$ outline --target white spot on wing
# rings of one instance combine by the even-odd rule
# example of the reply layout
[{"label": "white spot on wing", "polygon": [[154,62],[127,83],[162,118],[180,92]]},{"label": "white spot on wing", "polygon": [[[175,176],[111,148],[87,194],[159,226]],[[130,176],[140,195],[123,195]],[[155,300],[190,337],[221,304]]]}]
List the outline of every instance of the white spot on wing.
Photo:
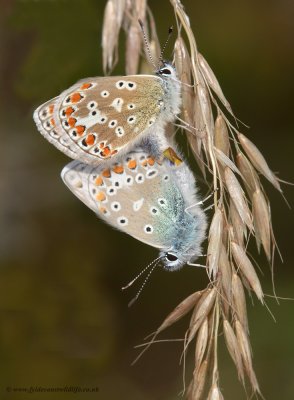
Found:
[{"label": "white spot on wing", "polygon": [[130,186],[133,184],[133,177],[132,177],[128,175],[126,177],[126,183],[129,187]]},{"label": "white spot on wing", "polygon": [[87,108],[91,110],[97,107],[98,105],[99,104],[95,101],[91,101],[87,104]]},{"label": "white spot on wing", "polygon": [[116,212],[120,211],[121,209],[121,204],[118,202],[112,202],[111,205],[111,209]]},{"label": "white spot on wing", "polygon": [[132,115],[128,117],[127,122],[130,124],[134,124],[136,120],[136,117],[133,115]]},{"label": "white spot on wing", "polygon": [[129,225],[128,224],[128,219],[126,217],[122,216],[120,217],[118,217],[117,220],[118,225],[123,226]]},{"label": "white spot on wing", "polygon": [[103,124],[107,122],[107,117],[106,116],[101,114],[99,118],[98,117],[98,122],[99,124]]},{"label": "white spot on wing", "polygon": [[115,130],[116,135],[119,137],[123,136],[125,132],[124,133],[124,129],[120,126],[118,126]]},{"label": "white spot on wing", "polygon": [[116,82],[116,86],[118,89],[122,89],[126,87],[126,81],[122,80],[120,80]]},{"label": "white spot on wing", "polygon": [[105,98],[109,96],[109,92],[105,90],[101,92],[100,95]]},{"label": "white spot on wing", "polygon": [[145,233],[150,234],[152,234],[154,229],[153,230],[153,226],[151,225],[145,225],[144,228]]},{"label": "white spot on wing", "polygon": [[110,196],[112,196],[116,194],[117,192],[116,188],[110,186],[110,187],[107,188],[107,194]]},{"label": "white spot on wing", "polygon": [[147,171],[146,175],[147,179],[151,179],[155,177],[158,173],[158,170],[154,169],[151,169]]},{"label": "white spot on wing", "polygon": [[117,124],[117,120],[111,120],[108,125],[109,128],[114,128]]},{"label": "white spot on wing", "polygon": [[144,181],[144,175],[142,173],[138,173],[135,178],[136,182],[139,183],[143,183]]},{"label": "white spot on wing", "polygon": [[136,83],[131,81],[127,81],[129,82],[125,82],[125,85],[128,90],[135,90],[136,88]]},{"label": "white spot on wing", "polygon": [[133,202],[133,210],[136,211],[140,210],[140,209],[142,206],[144,202],[144,198],[142,198],[138,200]]},{"label": "white spot on wing", "polygon": [[122,98],[115,98],[111,104],[111,105],[117,112],[121,112],[122,108],[122,106],[124,102]]}]

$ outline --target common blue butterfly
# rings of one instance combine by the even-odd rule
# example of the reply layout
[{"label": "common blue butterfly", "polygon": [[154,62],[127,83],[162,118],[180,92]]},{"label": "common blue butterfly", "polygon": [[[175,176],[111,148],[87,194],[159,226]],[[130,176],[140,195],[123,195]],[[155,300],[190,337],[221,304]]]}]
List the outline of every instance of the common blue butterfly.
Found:
[{"label": "common blue butterfly", "polygon": [[176,162],[171,162],[169,158],[165,156],[157,159],[150,155],[147,146],[133,150],[124,156],[119,163],[113,163],[110,167],[89,165],[79,161],[72,161],[64,168],[61,174],[63,181],[74,194],[101,218],[113,227],[118,229],[149,245],[159,249],[160,257],[165,269],[171,271],[179,269],[185,264],[194,261],[201,253],[201,245],[205,237],[206,225],[206,216],[200,205],[196,192],[195,179],[186,162],[176,158]]},{"label": "common blue butterfly", "polygon": [[53,99],[38,107],[34,113],[34,119],[38,129],[46,139],[71,158],[93,165],[105,164],[105,160],[117,160],[136,146],[153,132],[157,132],[157,142],[162,150],[167,147],[163,129],[167,123],[174,121],[180,109],[181,100],[180,91],[180,83],[177,78],[175,69],[171,64],[162,61],[163,66],[156,71],[155,75],[140,75],[113,77],[102,77],[90,78],[80,81]]}]

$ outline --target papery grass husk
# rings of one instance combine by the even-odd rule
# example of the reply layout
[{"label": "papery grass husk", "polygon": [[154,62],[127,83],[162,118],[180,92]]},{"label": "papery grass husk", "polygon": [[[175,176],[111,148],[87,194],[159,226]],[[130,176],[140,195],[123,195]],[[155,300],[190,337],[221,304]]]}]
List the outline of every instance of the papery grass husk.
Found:
[{"label": "papery grass husk", "polygon": [[[186,137],[190,152],[195,159],[205,181],[213,192],[213,213],[208,231],[207,254],[206,264],[209,281],[207,289],[193,293],[180,303],[164,320],[155,332],[149,345],[155,341],[156,336],[191,312],[190,323],[186,331],[184,343],[184,356],[194,340],[196,344],[195,349],[194,372],[188,388],[185,393],[186,398],[193,400],[199,399],[220,400],[224,398],[220,390],[219,381],[221,377],[217,360],[218,340],[224,340],[237,370],[239,379],[244,388],[249,381],[253,393],[262,397],[253,367],[246,304],[246,292],[254,292],[263,305],[264,296],[258,275],[247,250],[249,241],[256,240],[258,249],[263,248],[268,261],[272,261],[276,246],[271,219],[270,202],[261,181],[263,175],[278,191],[282,192],[280,181],[272,171],[261,152],[236,126],[234,113],[222,90],[216,75],[203,55],[198,52],[196,40],[190,25],[189,18],[180,0],[169,0],[175,14],[177,33],[174,44],[174,61],[179,79],[182,83],[182,111],[174,127],[168,126],[168,134],[172,135],[180,125]],[[112,70],[117,60],[117,48],[120,29],[125,29],[126,47],[126,73],[151,72],[153,68],[148,67],[149,57],[146,47],[138,36],[136,22],[139,18],[143,21],[152,57],[157,61],[160,51],[156,30],[155,20],[146,0],[108,0],[105,11],[102,40],[104,70],[108,72]],[[141,59],[144,50],[146,58]],[[252,328],[251,335],[255,334]]]}]

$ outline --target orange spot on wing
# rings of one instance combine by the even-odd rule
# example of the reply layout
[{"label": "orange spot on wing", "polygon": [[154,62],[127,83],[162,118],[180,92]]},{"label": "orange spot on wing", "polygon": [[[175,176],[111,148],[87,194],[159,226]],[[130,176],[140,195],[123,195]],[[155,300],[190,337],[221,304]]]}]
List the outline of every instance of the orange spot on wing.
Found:
[{"label": "orange spot on wing", "polygon": [[101,186],[103,184],[103,180],[101,176],[98,176],[95,181],[95,183],[97,186]]},{"label": "orange spot on wing", "polygon": [[77,134],[81,136],[83,134],[85,130],[85,126],[79,125],[77,127],[76,125],[76,130]]},{"label": "orange spot on wing", "polygon": [[118,150],[113,150],[111,153],[111,155],[114,155],[118,153]]},{"label": "orange spot on wing", "polygon": [[86,141],[87,145],[93,145],[95,142],[95,136],[93,134],[89,134],[88,136],[87,134]]},{"label": "orange spot on wing", "polygon": [[148,164],[151,166],[153,166],[155,162],[154,158],[151,157],[147,159]]},{"label": "orange spot on wing", "polygon": [[104,201],[106,198],[105,194],[103,193],[105,192],[100,191],[102,192],[100,192],[96,195],[96,199],[99,201]]},{"label": "orange spot on wing", "polygon": [[50,124],[51,123],[54,128],[55,126],[55,122],[53,118],[51,118],[50,120]]},{"label": "orange spot on wing", "polygon": [[103,152],[102,150],[101,154],[103,157],[108,157],[110,155],[111,151],[108,145],[107,147],[103,148]]},{"label": "orange spot on wing", "polygon": [[108,213],[107,212],[107,209],[105,207],[101,207],[100,205],[99,210],[100,212],[104,214]]},{"label": "orange spot on wing", "polygon": [[81,90],[85,90],[90,88],[92,85],[91,83],[84,83],[80,88]]},{"label": "orange spot on wing", "polygon": [[110,169],[107,169],[103,171],[102,174],[103,177],[110,178],[111,176],[111,174]]},{"label": "orange spot on wing", "polygon": [[75,111],[73,107],[67,107],[65,111],[65,115],[68,117]]},{"label": "orange spot on wing", "polygon": [[124,169],[122,165],[118,165],[114,167],[113,170],[114,172],[118,174],[122,174],[124,171]]},{"label": "orange spot on wing", "polygon": [[146,165],[147,167],[147,160],[143,160],[145,161],[142,161],[141,165],[145,167]]},{"label": "orange spot on wing", "polygon": [[77,93],[73,93],[70,97],[72,103],[75,103],[79,102],[82,98],[82,97],[80,93],[76,92]]},{"label": "orange spot on wing", "polygon": [[53,114],[54,106],[55,105],[50,105],[49,108],[49,114]]},{"label": "orange spot on wing", "polygon": [[130,160],[127,165],[128,165],[128,168],[131,169],[135,169],[137,165],[137,164],[136,160]]},{"label": "orange spot on wing", "polygon": [[75,118],[71,117],[70,118],[69,117],[67,121],[69,125],[72,129],[74,127],[77,121]]}]

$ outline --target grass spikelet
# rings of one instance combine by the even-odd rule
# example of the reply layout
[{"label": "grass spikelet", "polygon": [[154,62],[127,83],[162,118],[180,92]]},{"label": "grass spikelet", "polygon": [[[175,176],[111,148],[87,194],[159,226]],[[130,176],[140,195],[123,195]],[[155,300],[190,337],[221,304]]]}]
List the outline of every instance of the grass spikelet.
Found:
[{"label": "grass spikelet", "polygon": [[248,323],[246,306],[246,302],[245,295],[242,283],[239,277],[235,272],[232,277],[232,292],[233,304],[233,308],[237,315],[237,319],[239,319],[242,324],[243,327],[248,334]]},{"label": "grass spikelet", "polygon": [[248,337],[241,324],[240,321],[236,320],[235,324],[236,334],[237,340],[239,345],[243,363],[245,370],[254,391],[260,393],[259,385],[258,385],[256,377],[253,369],[252,362],[251,350],[249,342]]},{"label": "grass spikelet", "polygon": [[233,235],[238,244],[242,247],[244,247],[244,238],[246,238],[246,226],[243,222],[238,211],[237,210],[235,204],[231,198],[230,205],[230,218],[233,229],[234,235]]},{"label": "grass spikelet", "polygon": [[229,156],[230,146],[228,130],[226,123],[222,115],[218,115],[215,122],[215,128],[214,143],[215,147],[228,157]]},{"label": "grass spikelet", "polygon": [[202,294],[201,298],[196,305],[190,322],[190,326],[188,334],[186,343],[186,347],[188,347],[189,343],[192,341],[196,334],[196,333],[206,317],[207,317],[213,306],[215,301],[217,290],[216,292],[216,288],[211,288],[213,289],[208,289]]},{"label": "grass spikelet", "polygon": [[195,368],[193,375],[193,383],[191,393],[189,399],[194,400],[200,400],[204,391],[205,383],[207,375],[208,365],[208,361],[204,360],[200,366],[199,368]]},{"label": "grass spikelet", "polygon": [[[176,39],[174,47],[174,60],[176,69],[178,76],[182,83],[191,84],[191,63],[190,56],[186,47],[186,45],[182,37],[180,36]],[[181,85],[184,86],[186,85]]]},{"label": "grass spikelet", "polygon": [[138,68],[140,56],[141,44],[142,38],[142,34],[139,25],[137,21],[133,21],[128,31],[127,39],[126,44],[126,74],[129,75],[136,74]]},{"label": "grass spikelet", "polygon": [[213,384],[213,386],[212,386],[208,396],[208,400],[224,400],[224,398],[217,384]]},{"label": "grass spikelet", "polygon": [[211,106],[209,94],[208,90],[202,78],[197,88],[198,97],[200,105],[201,113],[202,114],[204,123],[208,134],[210,134],[213,132],[214,124],[214,120],[212,111]]},{"label": "grass spikelet", "polygon": [[238,138],[242,146],[248,157],[256,169],[270,181],[275,188],[281,192],[282,192],[280,185],[276,177],[272,171],[270,169],[264,157],[255,145],[244,135],[240,133],[239,135],[238,133]]},{"label": "grass spikelet", "polygon": [[271,261],[271,226],[269,208],[265,198],[263,194],[260,190],[256,190],[253,195],[253,203],[252,201],[253,209],[253,218],[257,240],[261,242],[268,260]]},{"label": "grass spikelet", "polygon": [[255,190],[256,190],[261,187],[260,186],[260,180],[252,165],[243,153],[239,152],[238,153],[236,157],[237,165],[244,179],[243,181],[246,189],[250,197],[251,197]]},{"label": "grass spikelet", "polygon": [[237,244],[237,243],[233,242],[231,244],[233,257],[235,261],[237,266],[242,272],[249,283],[251,287],[260,301],[263,303],[263,293],[260,282],[257,275],[255,270],[250,260],[243,249]]},{"label": "grass spikelet", "polygon": [[232,111],[231,107],[229,103],[225,97],[218,81],[214,73],[207,62],[204,57],[201,53],[198,53],[198,60],[200,68],[201,71],[207,83],[210,87],[216,94],[218,97],[222,102],[227,109],[233,114]]},{"label": "grass spikelet", "polygon": [[240,172],[232,160],[227,156],[220,150],[216,148],[215,149],[215,155],[218,161],[220,162],[223,167],[228,167],[233,171],[238,174],[241,175]]},{"label": "grass spikelet", "polygon": [[206,317],[200,327],[199,330],[197,337],[195,353],[195,359],[196,365],[201,365],[207,346],[208,340],[208,321],[207,317]]},{"label": "grass spikelet", "polygon": [[231,302],[232,290],[231,284],[232,282],[232,270],[228,257],[227,252],[223,244],[222,243],[219,263],[219,267],[221,287],[223,310],[223,311],[227,318],[229,315],[229,311]]},{"label": "grass spikelet", "polygon": [[239,379],[242,383],[244,387],[245,382],[244,371],[240,349],[236,336],[233,329],[230,324],[226,319],[224,319],[223,324],[223,329],[226,345],[233,361],[234,362],[237,369]]},{"label": "grass spikelet", "polygon": [[207,252],[208,268],[209,275],[215,278],[217,274],[218,270],[219,260],[221,249],[222,242],[223,226],[223,218],[221,210],[217,208],[213,217],[210,228],[209,233],[209,240]]},{"label": "grass spikelet", "polygon": [[251,213],[248,207],[245,195],[237,179],[234,174],[230,169],[231,168],[225,167],[225,181],[228,191],[233,202],[243,222],[248,226],[249,230],[253,230],[252,218]]},{"label": "grass spikelet", "polygon": [[199,291],[192,294],[181,302],[166,318],[157,330],[155,334],[158,334],[167,328],[175,323],[180,319],[186,315],[197,303],[201,297],[202,293],[202,292]]},{"label": "grass spikelet", "polygon": [[103,65],[103,69],[106,74],[111,71],[117,62],[118,56],[117,52],[118,50],[118,36],[122,25],[123,15],[125,7],[125,0],[108,0],[105,8],[103,24],[102,33]]}]

